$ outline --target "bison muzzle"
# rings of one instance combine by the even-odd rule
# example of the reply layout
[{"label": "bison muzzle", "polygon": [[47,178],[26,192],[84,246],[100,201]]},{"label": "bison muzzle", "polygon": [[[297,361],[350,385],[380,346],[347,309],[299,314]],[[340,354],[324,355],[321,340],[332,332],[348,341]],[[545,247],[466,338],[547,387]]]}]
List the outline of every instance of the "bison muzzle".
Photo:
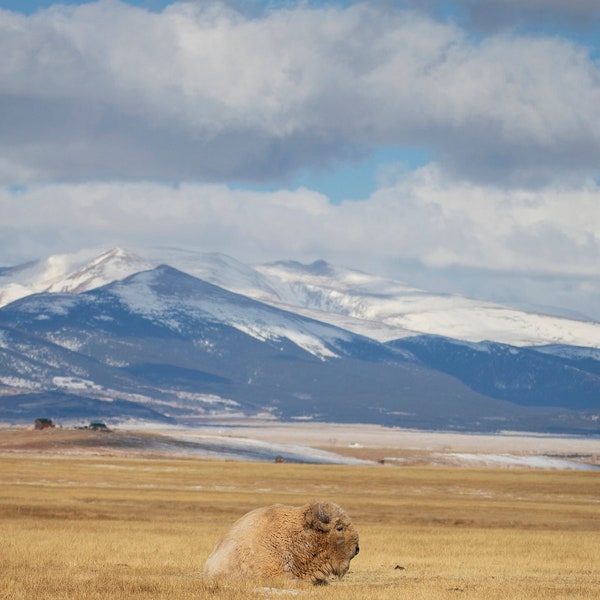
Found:
[{"label": "bison muzzle", "polygon": [[347,514],[341,507],[333,503],[312,503],[301,507],[295,507],[278,504],[254,510],[241,517],[218,543],[208,558],[204,567],[204,574],[209,577],[274,577],[285,575],[323,585],[333,576],[340,578],[347,572],[351,561],[359,552],[359,537]]}]

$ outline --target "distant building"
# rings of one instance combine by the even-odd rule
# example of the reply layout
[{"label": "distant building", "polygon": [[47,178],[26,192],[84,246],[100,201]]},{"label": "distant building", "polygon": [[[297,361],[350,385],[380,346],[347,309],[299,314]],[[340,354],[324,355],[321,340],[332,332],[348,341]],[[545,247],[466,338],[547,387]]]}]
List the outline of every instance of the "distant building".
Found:
[{"label": "distant building", "polygon": [[54,428],[55,426],[52,420],[47,418],[37,418],[34,423],[34,428],[37,430],[41,430],[49,428]]},{"label": "distant building", "polygon": [[109,429],[106,425],[105,423],[99,422],[91,422],[89,426],[90,431],[91,430],[98,431],[109,431]]}]

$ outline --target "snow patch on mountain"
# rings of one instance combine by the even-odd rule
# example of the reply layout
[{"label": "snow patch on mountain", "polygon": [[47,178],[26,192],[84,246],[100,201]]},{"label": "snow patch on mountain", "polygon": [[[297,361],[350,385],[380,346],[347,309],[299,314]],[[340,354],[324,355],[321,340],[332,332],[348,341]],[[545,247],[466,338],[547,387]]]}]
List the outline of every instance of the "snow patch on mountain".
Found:
[{"label": "snow patch on mountain", "polygon": [[10,376],[6,376],[0,375],[0,383],[10,388],[28,390],[38,390],[42,388],[42,385],[36,382],[26,379],[19,377]]},{"label": "snow patch on mountain", "polygon": [[101,254],[85,264],[80,268],[57,281],[45,290],[51,292],[73,292],[78,293],[97,288],[117,280],[122,279],[134,273],[152,268],[154,264],[126,250],[117,247]]},{"label": "snow patch on mountain", "polygon": [[143,248],[139,252],[150,259],[155,265],[166,264],[188,274],[228,290],[261,301],[262,298],[277,298],[279,292],[270,280],[252,266],[243,263],[230,256],[214,252],[200,252],[170,247]]},{"label": "snow patch on mountain", "polygon": [[331,323],[329,315],[346,317],[345,325],[348,330],[383,341],[405,337],[417,333],[439,335],[472,342],[488,340],[519,346],[559,344],[600,347],[600,324],[522,311],[493,303],[475,300],[456,295],[433,294],[403,285],[399,282],[346,269],[342,269],[322,264],[303,265],[299,263],[279,262],[255,267],[273,281],[272,287],[278,289],[278,297],[264,300],[281,306],[283,301],[289,310],[297,307],[319,311],[314,317]]},{"label": "snow patch on mountain", "polygon": [[93,289],[155,266],[152,262],[146,260],[129,251],[117,247],[100,253],[96,250],[84,250],[71,254],[54,255],[39,261],[35,261],[0,271],[0,307],[21,298],[35,293],[50,292],[56,293],[67,292],[79,293]]},{"label": "snow patch on mountain", "polygon": [[536,346],[533,349],[539,352],[574,360],[590,359],[600,362],[600,348],[595,348],[571,346],[560,344],[562,345],[554,345]]},{"label": "snow patch on mountain", "polygon": [[[251,266],[225,255],[170,248],[140,249],[141,255],[119,248],[100,253],[86,250],[74,254],[56,255],[43,260],[0,270],[0,306],[30,294],[42,292],[84,292],[162,264],[167,264],[185,273],[251,299],[382,342],[422,334],[433,334],[475,343],[487,340],[518,346],[566,345],[600,349],[600,323],[547,315],[542,312],[527,311],[455,295],[429,293],[396,281],[319,261],[307,265],[291,260]],[[235,312],[230,305],[219,315],[217,305],[206,310],[219,320],[232,317],[234,326],[252,335],[276,339],[290,336],[289,331],[271,325],[255,327],[246,320],[235,321]],[[299,339],[311,352],[328,357],[333,350],[312,343],[314,332],[305,332],[311,340]],[[170,326],[175,327],[182,322],[170,320]]]},{"label": "snow patch on mountain", "polygon": [[53,385],[57,387],[72,390],[84,390],[88,391],[95,390],[99,390],[103,389],[92,381],[75,377],[63,377],[55,376],[52,381]]},{"label": "snow patch on mountain", "polygon": [[232,294],[228,296],[205,284],[204,293],[198,296],[196,287],[191,294],[182,289],[171,295],[159,294],[153,291],[154,287],[160,284],[160,280],[167,267],[160,268],[142,273],[127,281],[127,285],[116,285],[115,291],[120,300],[133,312],[140,314],[151,320],[165,324],[174,331],[183,332],[189,319],[207,319],[234,327],[240,331],[262,341],[288,339],[308,352],[322,359],[338,356],[327,344],[333,345],[340,340],[350,340],[351,336],[342,330],[338,330],[318,322],[311,322],[298,318],[292,313],[285,313],[273,310],[245,297]]}]

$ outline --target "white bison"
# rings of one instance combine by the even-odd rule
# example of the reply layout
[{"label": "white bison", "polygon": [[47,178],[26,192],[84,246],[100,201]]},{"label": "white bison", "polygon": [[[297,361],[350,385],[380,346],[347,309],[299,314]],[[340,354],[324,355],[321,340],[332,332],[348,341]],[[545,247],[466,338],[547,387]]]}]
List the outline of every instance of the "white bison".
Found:
[{"label": "white bison", "polygon": [[254,510],[241,517],[218,543],[208,558],[204,567],[204,574],[209,577],[271,577],[283,575],[310,581],[315,584],[325,584],[330,576],[342,577],[348,570],[350,562],[359,552],[359,541],[358,534],[344,510],[335,503],[314,503],[299,507],[295,507],[278,504]]}]

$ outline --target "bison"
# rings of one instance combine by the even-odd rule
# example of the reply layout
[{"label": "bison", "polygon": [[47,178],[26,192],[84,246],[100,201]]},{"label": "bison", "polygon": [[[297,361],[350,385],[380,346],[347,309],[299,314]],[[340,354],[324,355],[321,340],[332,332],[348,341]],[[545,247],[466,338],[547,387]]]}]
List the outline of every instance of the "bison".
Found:
[{"label": "bison", "polygon": [[335,503],[313,503],[298,507],[278,504],[253,510],[240,518],[217,544],[205,563],[204,574],[208,577],[275,577],[284,575],[318,584],[326,584],[331,576],[341,578],[347,572],[351,561],[359,552],[359,539],[358,534],[344,510]]}]

